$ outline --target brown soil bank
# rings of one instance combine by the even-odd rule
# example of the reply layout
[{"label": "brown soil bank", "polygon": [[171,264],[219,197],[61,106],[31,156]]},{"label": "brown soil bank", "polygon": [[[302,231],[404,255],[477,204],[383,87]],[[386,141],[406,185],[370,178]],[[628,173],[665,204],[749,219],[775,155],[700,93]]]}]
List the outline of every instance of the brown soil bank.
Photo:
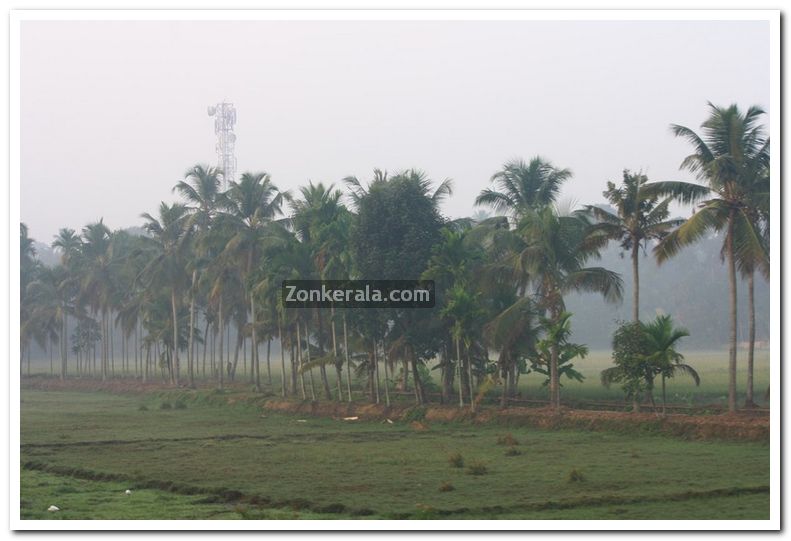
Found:
[{"label": "brown soil bank", "polygon": [[413,407],[339,403],[303,402],[280,400],[268,400],[263,406],[265,410],[294,414],[322,416],[336,418],[357,417],[361,420],[371,420],[412,421],[420,424],[462,422],[474,424],[489,423],[511,426],[522,426],[549,429],[569,428],[585,430],[668,435],[691,440],[704,440],[708,439],[769,442],[769,418],[735,415],[717,415],[697,416],[670,414],[662,417],[649,412],[642,414],[563,409],[559,412],[543,408],[512,407],[507,409],[491,408],[482,408],[475,413],[458,407],[433,405],[421,407]]}]

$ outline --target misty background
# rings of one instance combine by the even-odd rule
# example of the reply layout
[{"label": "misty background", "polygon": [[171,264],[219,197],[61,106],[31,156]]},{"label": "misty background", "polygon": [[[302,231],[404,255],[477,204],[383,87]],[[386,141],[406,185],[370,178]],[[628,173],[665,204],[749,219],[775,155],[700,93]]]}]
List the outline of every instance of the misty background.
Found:
[{"label": "misty background", "polygon": [[[578,204],[602,203],[606,180],[620,182],[622,169],[643,170],[651,180],[695,180],[677,168],[691,147],[669,134],[670,122],[697,128],[707,115],[706,103],[760,105],[769,112],[769,26],[767,22],[709,21],[538,22],[286,21],[210,22],[103,21],[89,22],[23,21],[21,39],[21,218],[29,227],[43,262],[55,259],[46,247],[61,226],[78,230],[101,217],[111,229],[140,226],[140,213],[154,210],[161,200],[176,201],[172,188],[194,163],[216,163],[214,125],[205,108],[226,99],[237,109],[237,171],[267,171],[279,188],[292,190],[309,180],[336,183],[349,174],[368,180],[374,167],[395,171],[416,166],[437,181],[451,177],[456,191],[441,208],[450,219],[474,214],[473,200],[507,159],[540,155],[575,172],[561,198]],[[714,238],[690,248],[658,270],[650,257],[641,260],[642,313],[667,312],[691,330],[688,347],[720,347],[727,341],[727,273],[719,258],[721,240]],[[628,318],[628,304],[607,307],[598,297],[576,296],[569,299],[575,340],[606,349],[616,320]],[[757,340],[768,339],[768,285],[761,279],[756,280]],[[630,266],[613,243],[600,264],[622,273],[630,299]],[[746,336],[746,303],[740,303],[740,334]],[[687,217],[692,209],[675,207],[674,214]]]}]

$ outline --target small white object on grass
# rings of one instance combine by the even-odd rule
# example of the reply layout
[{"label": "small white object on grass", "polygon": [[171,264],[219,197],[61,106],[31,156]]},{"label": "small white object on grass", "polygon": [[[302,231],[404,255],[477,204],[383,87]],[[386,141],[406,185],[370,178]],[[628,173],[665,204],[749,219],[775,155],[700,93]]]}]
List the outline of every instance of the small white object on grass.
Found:
[{"label": "small white object on grass", "polygon": [[128,489],[124,491],[126,495],[131,495],[132,493],[132,491]]},{"label": "small white object on grass", "polygon": [[386,422],[389,424],[394,424],[392,420],[388,418],[387,417]]},{"label": "small white object on grass", "polygon": [[344,417],[343,420],[346,421],[355,421],[359,419],[359,417],[357,416],[354,416],[350,417]]},{"label": "small white object on grass", "polygon": [[58,506],[52,505],[47,509],[50,512],[55,512],[61,510],[57,507]]},{"label": "small white object on grass", "polygon": [[298,419],[296,422],[304,423],[308,421],[303,419]]}]

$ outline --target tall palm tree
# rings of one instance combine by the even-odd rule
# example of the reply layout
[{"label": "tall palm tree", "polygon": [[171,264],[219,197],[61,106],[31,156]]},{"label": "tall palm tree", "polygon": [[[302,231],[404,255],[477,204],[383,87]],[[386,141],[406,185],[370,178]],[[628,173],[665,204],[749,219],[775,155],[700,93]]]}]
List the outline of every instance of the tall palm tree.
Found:
[{"label": "tall palm tree", "polygon": [[[332,237],[339,232],[335,222],[343,219],[347,211],[341,203],[342,192],[331,185],[326,187],[321,183],[316,184],[309,182],[308,186],[302,187],[299,192],[299,196],[292,201],[293,215],[292,220],[293,228],[300,240],[306,244],[312,252],[316,274],[321,279],[330,279],[327,271],[335,249],[339,248],[337,240]],[[323,330],[324,317],[321,308],[315,308],[318,326],[317,341],[320,359],[324,357]],[[325,398],[332,399],[325,366],[322,362],[320,369]],[[331,319],[332,341],[334,345],[338,342],[335,333],[334,319]],[[337,370],[338,366],[334,351],[330,357]],[[340,387],[338,387],[338,399],[340,399]],[[341,376],[338,370],[337,377]]]},{"label": "tall palm tree", "polygon": [[182,294],[186,288],[185,263],[186,258],[185,247],[190,236],[190,229],[187,225],[187,210],[185,206],[178,204],[169,205],[163,202],[159,206],[159,217],[156,218],[145,212],[142,216],[146,221],[144,228],[151,236],[149,240],[154,249],[154,256],[142,271],[150,287],[161,287],[169,290],[172,332],[173,333],[171,375],[172,382],[178,386],[180,369],[179,362],[179,334],[178,313]]},{"label": "tall palm tree", "polygon": [[76,292],[75,288],[77,279],[74,269],[75,260],[79,257],[81,241],[79,237],[73,229],[62,228],[52,243],[52,248],[60,252],[60,259],[63,270],[62,279],[58,285],[63,303],[61,308],[63,317],[60,338],[60,347],[61,363],[60,376],[62,380],[66,378],[68,357],[68,314],[73,309],[70,305]]},{"label": "tall palm tree", "polygon": [[289,193],[279,191],[267,173],[244,173],[238,182],[233,182],[225,196],[223,220],[234,233],[223,251],[221,257],[239,262],[238,270],[245,290],[251,316],[252,360],[254,365],[256,390],[260,391],[259,367],[257,349],[256,317],[253,272],[260,261],[263,247],[262,243],[265,237],[272,235],[271,230],[273,223],[282,213],[282,205],[289,197]]},{"label": "tall palm tree", "polygon": [[706,185],[678,182],[655,182],[651,188],[659,193],[677,196],[684,202],[700,201],[694,214],[656,246],[655,253],[660,263],[675,255],[684,247],[692,244],[711,231],[724,232],[723,255],[728,269],[730,314],[730,327],[728,408],[730,412],[736,412],[737,326],[737,262],[769,260],[762,234],[753,216],[750,203],[758,190],[766,189],[763,177],[756,173],[769,167],[769,140],[759,122],[764,111],[755,105],[743,113],[736,105],[719,107],[709,103],[710,116],[702,123],[702,136],[685,126],[671,125],[672,132],[690,143],[695,150],[682,161],[681,167],[695,174]]},{"label": "tall palm tree", "polygon": [[118,263],[114,256],[110,229],[101,220],[87,225],[82,229],[82,242],[80,246],[79,266],[80,280],[80,292],[78,301],[80,305],[89,307],[94,316],[101,314],[100,330],[101,336],[100,368],[103,381],[107,379],[109,373],[110,313],[114,296],[114,283],[113,276],[114,268]]},{"label": "tall palm tree", "polygon": [[189,293],[189,315],[188,368],[190,386],[194,386],[194,373],[195,367],[194,351],[194,325],[196,297],[198,293],[198,283],[203,272],[211,259],[211,254],[207,253],[207,248],[211,246],[206,237],[218,211],[218,204],[222,197],[220,189],[220,171],[216,168],[199,165],[195,165],[185,173],[185,179],[181,181],[174,187],[174,191],[179,192],[186,201],[186,207],[190,214],[189,225],[194,227],[197,237],[191,250],[191,256],[189,264],[191,268],[191,283]]},{"label": "tall palm tree", "polygon": [[[524,247],[518,255],[519,264],[527,273],[535,287],[538,308],[549,313],[548,321],[553,325],[558,324],[565,309],[564,296],[571,292],[587,292],[600,293],[608,303],[620,301],[622,294],[622,280],[618,274],[601,267],[589,267],[585,266],[590,259],[598,257],[600,248],[606,241],[606,236],[591,230],[589,222],[580,214],[561,215],[555,208],[547,206],[524,216],[520,222],[517,230],[524,242]],[[558,366],[559,356],[559,344],[555,343],[551,349],[550,378],[550,402],[556,408],[560,407]]]},{"label": "tall palm tree", "polygon": [[674,228],[684,222],[680,219],[668,220],[670,203],[674,200],[671,195],[660,200],[659,196],[646,189],[648,179],[645,175],[624,170],[622,184],[618,187],[612,182],[607,182],[607,189],[603,193],[608,202],[615,208],[615,213],[598,206],[587,205],[585,209],[599,222],[593,227],[604,234],[608,239],[618,241],[623,250],[631,253],[633,284],[633,321],[639,321],[639,253],[641,248],[645,251],[649,241],[662,239]]}]

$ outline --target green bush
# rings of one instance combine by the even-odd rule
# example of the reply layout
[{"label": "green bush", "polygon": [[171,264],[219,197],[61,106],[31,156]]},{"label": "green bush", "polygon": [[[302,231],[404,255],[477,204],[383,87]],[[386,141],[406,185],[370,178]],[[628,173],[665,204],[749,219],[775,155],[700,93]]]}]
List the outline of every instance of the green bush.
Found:
[{"label": "green bush", "polygon": [[159,409],[162,410],[168,410],[172,409],[172,404],[168,401],[164,401],[160,404]]},{"label": "green bush", "polygon": [[448,461],[451,466],[455,468],[460,468],[464,467],[464,458],[460,453],[456,452],[448,456]]}]

